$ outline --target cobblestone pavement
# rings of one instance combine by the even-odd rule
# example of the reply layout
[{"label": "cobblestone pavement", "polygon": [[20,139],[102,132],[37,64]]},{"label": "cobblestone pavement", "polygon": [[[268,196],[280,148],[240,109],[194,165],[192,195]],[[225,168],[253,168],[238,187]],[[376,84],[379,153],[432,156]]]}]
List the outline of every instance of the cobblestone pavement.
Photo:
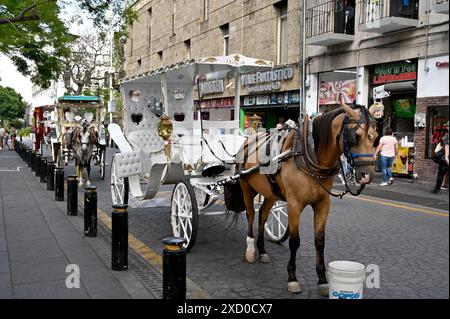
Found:
[{"label": "cobblestone pavement", "polygon": [[[366,264],[377,264],[380,270],[380,289],[364,289],[365,298],[449,298],[449,236],[448,211],[443,214],[434,214],[424,205],[420,211],[413,211],[397,206],[403,201],[400,193],[397,200],[390,205],[368,202],[349,197],[339,200],[333,199],[327,226],[325,257],[326,262],[337,260],[352,260]],[[266,248],[273,262],[266,264],[257,263],[249,264],[244,261],[246,230],[246,222],[244,214],[237,227],[230,227],[231,220],[225,216],[200,216],[198,234],[196,244],[187,257],[187,276],[208,291],[212,298],[320,298],[317,288],[317,277],[315,271],[315,253],[313,237],[312,212],[308,207],[301,216],[301,245],[297,258],[297,276],[303,288],[303,293],[296,295],[288,294],[286,288],[287,273],[286,269],[289,253],[288,243],[278,244],[267,242]],[[170,207],[165,206],[151,208],[129,209],[129,231],[156,252],[160,254],[162,247],[162,239],[171,235],[169,220]],[[112,210],[109,189],[109,176],[102,182],[94,166],[92,176],[92,182],[99,187],[99,207],[108,213]],[[173,186],[163,186],[158,196],[168,201]],[[108,148],[108,159],[116,150]],[[443,194],[439,201],[449,200]],[[70,171],[75,168],[69,166],[66,170]],[[405,193],[409,192],[405,183]],[[428,200],[434,200],[432,196],[428,196]]]}]

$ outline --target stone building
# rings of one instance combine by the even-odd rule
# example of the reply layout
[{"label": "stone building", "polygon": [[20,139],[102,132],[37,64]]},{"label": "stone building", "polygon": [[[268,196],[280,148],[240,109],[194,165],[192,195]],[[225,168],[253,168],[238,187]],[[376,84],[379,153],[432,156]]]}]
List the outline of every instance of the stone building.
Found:
[{"label": "stone building", "polygon": [[[417,173],[420,181],[433,181],[436,174],[436,165],[432,160],[436,140],[445,132],[444,123],[448,121],[448,0],[281,0],[139,0],[132,5],[139,17],[129,29],[129,36],[124,48],[125,57],[124,70],[125,78],[191,58],[236,53],[274,61],[279,74],[283,74],[282,80],[272,81],[270,76],[247,74],[247,79],[259,79],[255,81],[242,81],[240,118],[242,128],[248,126],[248,118],[255,113],[262,117],[263,125],[269,128],[289,118],[297,119],[301,86],[301,56],[302,40],[305,36],[305,54],[306,58],[305,77],[306,106],[308,113],[329,111],[337,107],[337,94],[342,92],[349,103],[370,105],[376,100],[384,103],[384,117],[378,121],[379,131],[391,125],[401,145],[402,161],[399,157],[394,166],[396,174],[411,177],[412,172]],[[234,88],[226,78],[205,87],[207,93],[201,106],[204,118],[228,120],[235,117],[232,111]],[[301,10],[306,2],[306,10]]]}]

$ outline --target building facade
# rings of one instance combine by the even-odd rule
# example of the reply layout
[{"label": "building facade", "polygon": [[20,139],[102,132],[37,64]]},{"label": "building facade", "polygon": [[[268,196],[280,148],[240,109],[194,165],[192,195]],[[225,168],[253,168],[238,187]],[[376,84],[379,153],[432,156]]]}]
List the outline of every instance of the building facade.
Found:
[{"label": "building facade", "polygon": [[[191,58],[213,55],[225,55],[236,53],[274,61],[276,66],[273,71],[242,75],[240,123],[243,129],[248,125],[248,118],[255,113],[262,117],[263,125],[268,129],[285,120],[298,118],[301,83],[301,57],[302,39],[305,38],[305,98],[308,113],[328,111],[338,107],[337,97],[341,92],[347,101],[370,106],[375,100],[384,104],[384,117],[378,121],[379,131],[391,125],[401,146],[401,155],[394,166],[396,174],[409,177],[415,172],[421,181],[434,181],[436,165],[432,160],[436,140],[446,131],[444,125],[448,118],[448,0],[312,0],[140,0],[132,4],[139,17],[129,28],[129,35],[124,47],[124,76],[129,77]],[[233,119],[234,87],[227,78],[205,84],[201,108],[204,119],[225,120]]]}]

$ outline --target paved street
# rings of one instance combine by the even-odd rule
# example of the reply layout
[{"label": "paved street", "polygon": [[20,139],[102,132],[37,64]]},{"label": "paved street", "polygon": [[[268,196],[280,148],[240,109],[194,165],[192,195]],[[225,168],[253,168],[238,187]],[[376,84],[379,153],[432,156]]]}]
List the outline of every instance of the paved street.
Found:
[{"label": "paved street", "polygon": [[[333,200],[327,226],[325,259],[327,263],[334,260],[353,260],[367,265],[376,263],[380,270],[380,289],[365,289],[365,298],[449,298],[449,249],[448,194],[437,195],[429,194],[429,185],[412,184],[407,181],[397,179],[390,189],[381,189],[377,183],[368,187],[364,196],[356,198],[347,195],[343,200]],[[313,241],[312,212],[308,207],[302,215],[301,224],[301,245],[297,260],[297,273],[304,292],[298,295],[289,295],[286,290],[286,269],[289,252],[287,241],[280,245],[267,242],[266,247],[272,261],[270,264],[247,264],[244,260],[246,229],[246,222],[244,214],[237,227],[230,227],[231,219],[226,216],[200,216],[197,243],[187,257],[187,271],[190,284],[188,288],[191,298],[195,298],[195,291],[206,291],[205,298],[319,298],[316,284],[317,280],[314,264],[315,252]],[[29,210],[33,207],[45,204],[41,209],[44,220],[55,205],[27,168],[16,172],[0,172],[3,199],[4,223],[1,227],[4,233],[0,230],[0,252],[5,253],[5,246],[1,239],[7,236],[10,265],[14,268],[13,242],[10,243],[8,217],[13,214],[24,225],[37,218]],[[162,239],[171,235],[168,206],[149,208],[129,209],[129,231],[140,243],[141,255],[161,254]],[[99,209],[108,214],[112,211],[109,190],[109,174],[103,182],[99,178],[98,167],[92,166],[92,181],[99,189]],[[19,201],[21,206],[8,204],[8,197],[13,193],[17,197],[24,185],[20,184],[11,189],[10,176],[32,185],[32,197]],[[14,158],[15,154],[2,152],[0,167],[13,167],[21,160]],[[160,271],[160,258],[145,258],[150,264],[141,265],[139,271]],[[158,196],[163,204],[169,205],[172,186],[163,186]],[[65,202],[63,202],[58,215],[65,220]],[[74,166],[67,166],[66,175],[74,172]],[[115,150],[108,148],[108,163]],[[102,270],[112,276],[105,263]],[[155,283],[160,284],[160,279],[154,274]],[[137,274],[138,282],[146,282]],[[57,254],[53,259],[66,258]],[[20,297],[20,293],[15,293],[14,297]],[[147,249],[143,254],[142,245]],[[13,279],[13,284],[21,285]],[[150,291],[150,285],[144,285]],[[62,264],[68,261],[58,261]],[[129,272],[133,273],[131,266]]]}]

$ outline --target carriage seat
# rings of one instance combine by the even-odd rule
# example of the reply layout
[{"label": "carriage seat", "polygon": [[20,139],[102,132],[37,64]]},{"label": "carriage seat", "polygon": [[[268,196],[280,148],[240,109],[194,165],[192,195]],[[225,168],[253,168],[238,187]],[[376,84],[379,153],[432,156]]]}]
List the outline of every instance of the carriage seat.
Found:
[{"label": "carriage seat", "polygon": [[127,139],[134,149],[142,151],[144,154],[149,155],[160,150],[164,149],[164,141],[157,133],[147,129],[142,130],[138,130],[127,134]]}]

